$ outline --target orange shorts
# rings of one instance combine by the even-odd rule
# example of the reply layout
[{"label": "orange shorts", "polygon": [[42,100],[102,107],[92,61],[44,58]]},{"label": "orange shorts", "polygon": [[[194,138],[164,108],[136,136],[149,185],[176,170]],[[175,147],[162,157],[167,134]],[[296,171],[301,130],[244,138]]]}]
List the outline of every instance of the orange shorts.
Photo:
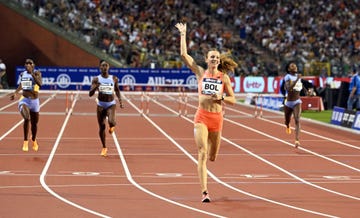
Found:
[{"label": "orange shorts", "polygon": [[207,126],[209,132],[218,132],[222,130],[223,121],[223,117],[222,112],[210,112],[200,108],[199,107],[195,115],[194,121],[195,125],[197,123],[202,123]]}]

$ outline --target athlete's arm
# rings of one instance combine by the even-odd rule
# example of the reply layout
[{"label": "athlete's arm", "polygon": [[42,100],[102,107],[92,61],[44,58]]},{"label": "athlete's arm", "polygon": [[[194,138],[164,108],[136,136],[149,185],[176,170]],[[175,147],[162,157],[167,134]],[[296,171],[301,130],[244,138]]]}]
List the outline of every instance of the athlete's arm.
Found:
[{"label": "athlete's arm", "polygon": [[180,33],[180,52],[182,60],[184,61],[187,67],[191,69],[193,73],[195,73],[198,79],[201,77],[204,71],[202,68],[203,67],[198,66],[194,59],[187,53],[186,33],[186,24],[180,23],[178,23],[174,26],[178,29]]},{"label": "athlete's arm", "polygon": [[226,74],[224,74],[223,79],[224,83],[224,87],[226,94],[227,95],[222,97],[224,98],[222,99],[224,102],[232,105],[235,104],[236,101],[234,92],[232,88],[230,79],[228,75]]},{"label": "athlete's arm", "polygon": [[92,97],[95,93],[95,92],[98,88],[100,84],[99,85],[98,78],[96,77],[94,77],[92,81],[91,87],[89,91],[89,96]]},{"label": "athlete's arm", "polygon": [[114,81],[114,87],[115,95],[117,96],[120,106],[120,108],[123,108],[123,104],[122,102],[121,95],[118,83],[118,77],[115,76],[113,77]]},{"label": "athlete's arm", "polygon": [[36,72],[31,72],[32,77],[33,77],[36,84],[41,87],[42,85],[42,76],[40,71],[34,71]]}]

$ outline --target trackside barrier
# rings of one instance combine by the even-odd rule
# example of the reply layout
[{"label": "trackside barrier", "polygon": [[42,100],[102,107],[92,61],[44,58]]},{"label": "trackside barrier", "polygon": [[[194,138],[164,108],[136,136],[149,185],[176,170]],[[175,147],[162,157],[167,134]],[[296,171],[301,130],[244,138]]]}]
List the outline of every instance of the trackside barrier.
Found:
[{"label": "trackside barrier", "polygon": [[149,107],[150,101],[150,97],[146,92],[142,92],[141,94],[141,98],[140,107],[141,115],[145,114],[148,115],[149,113],[150,108]]},{"label": "trackside barrier", "polygon": [[276,110],[279,111],[283,106],[283,96],[281,95],[267,94],[262,94],[258,93],[260,94],[253,94],[247,95],[245,102],[245,103],[254,105],[254,116],[257,117],[262,117],[264,109]]},{"label": "trackside barrier", "polygon": [[303,96],[301,97],[302,103],[302,109],[303,111],[307,110],[322,111],[324,110],[324,107],[323,102],[321,97],[315,96]]},{"label": "trackside barrier", "polygon": [[263,115],[263,110],[264,100],[264,96],[261,94],[257,94],[254,99],[255,106],[254,115],[257,119],[257,117],[262,117]]},{"label": "trackside barrier", "polygon": [[[74,100],[74,91],[69,91],[67,90],[65,94],[65,113],[68,114],[70,105],[71,105]],[[78,83],[74,85],[76,86],[76,91],[81,91],[83,87],[83,84]],[[56,86],[53,87],[56,89]],[[97,99],[96,100],[97,102]]]},{"label": "trackside barrier", "polygon": [[65,98],[65,113],[68,114],[70,106],[74,100],[74,92],[70,92],[66,91]]},{"label": "trackside barrier", "polygon": [[187,116],[187,106],[188,98],[187,93],[183,92],[182,92],[180,93],[179,94],[178,103],[179,107],[178,108],[178,115],[180,116],[182,115]]},{"label": "trackside barrier", "polygon": [[[141,92],[140,103],[140,115],[149,115],[150,111],[150,101],[156,101],[159,96],[164,96],[162,95],[169,96],[170,96],[170,93],[162,92],[147,92],[143,91],[145,92]],[[177,95],[176,99],[177,98],[176,102],[178,103],[178,115],[181,116],[187,116],[188,110],[187,112],[188,96],[186,92],[181,92]],[[153,96],[151,96],[151,93],[156,94]]]}]

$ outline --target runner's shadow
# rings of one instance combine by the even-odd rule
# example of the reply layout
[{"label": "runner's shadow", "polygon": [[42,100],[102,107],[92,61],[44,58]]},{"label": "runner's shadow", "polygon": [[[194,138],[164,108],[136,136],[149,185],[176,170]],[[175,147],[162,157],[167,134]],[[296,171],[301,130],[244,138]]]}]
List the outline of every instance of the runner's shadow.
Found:
[{"label": "runner's shadow", "polygon": [[34,157],[33,156],[32,161],[42,163],[46,162],[46,160],[42,158],[38,157]]},{"label": "runner's shadow", "polygon": [[120,159],[118,155],[107,155],[106,157],[102,157],[100,158],[107,159],[116,160],[114,159],[119,160]]},{"label": "runner's shadow", "polygon": [[248,210],[253,210],[257,211],[262,210],[267,208],[268,207],[264,206],[261,199],[253,198],[229,197],[221,197],[223,198],[212,199],[211,205],[212,204],[214,204],[224,208],[228,211],[234,211],[247,209]]},{"label": "runner's shadow", "polygon": [[222,198],[213,199],[214,202],[249,202],[258,201],[261,199],[253,198],[248,198],[232,197],[220,197]]}]

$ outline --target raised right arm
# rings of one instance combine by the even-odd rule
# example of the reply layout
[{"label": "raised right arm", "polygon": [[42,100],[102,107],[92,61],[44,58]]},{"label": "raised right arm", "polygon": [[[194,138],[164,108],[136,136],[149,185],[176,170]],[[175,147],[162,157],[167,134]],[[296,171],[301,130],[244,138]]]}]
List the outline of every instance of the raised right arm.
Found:
[{"label": "raised right arm", "polygon": [[182,60],[185,62],[186,66],[192,70],[197,76],[201,76],[202,72],[203,74],[203,69],[199,66],[197,65],[195,61],[187,52],[186,34],[186,30],[187,30],[186,24],[180,23],[178,23],[174,26],[179,30],[180,34],[180,52]]}]

